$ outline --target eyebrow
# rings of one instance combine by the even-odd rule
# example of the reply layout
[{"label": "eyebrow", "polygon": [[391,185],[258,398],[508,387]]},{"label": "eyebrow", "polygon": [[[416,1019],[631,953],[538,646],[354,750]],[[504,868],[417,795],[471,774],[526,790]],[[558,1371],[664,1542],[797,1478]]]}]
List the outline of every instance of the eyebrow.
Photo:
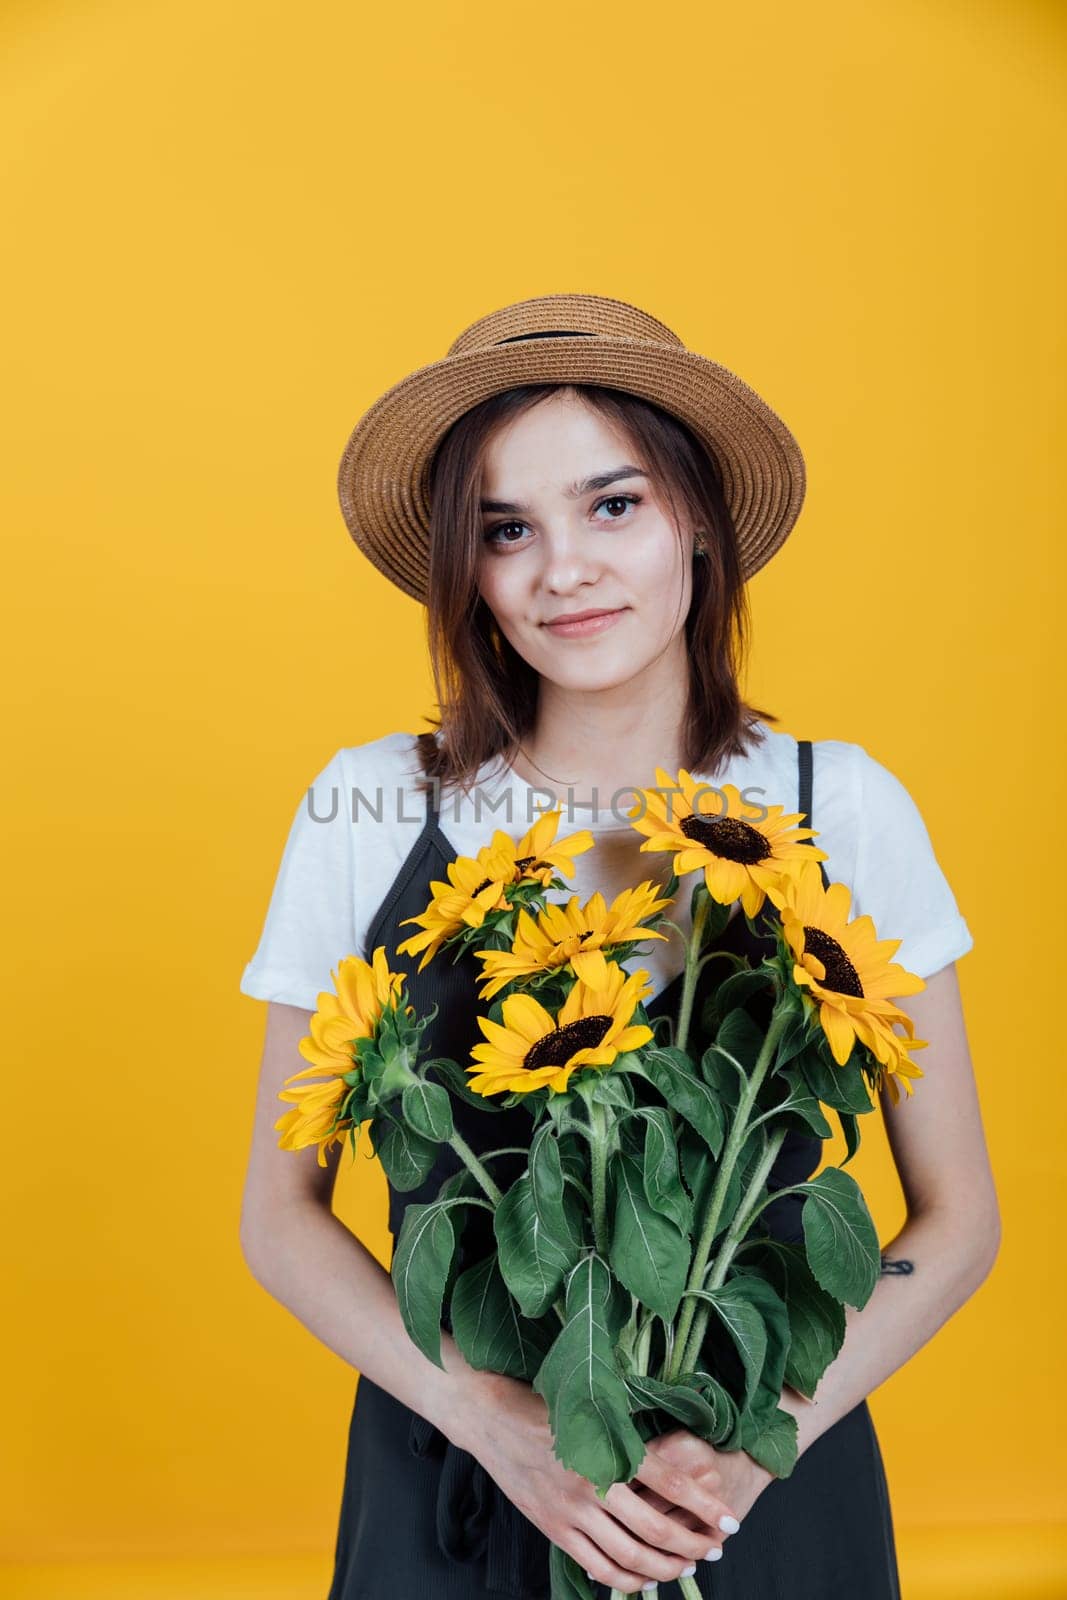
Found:
[{"label": "eyebrow", "polygon": [[[571,498],[579,498],[586,494],[606,487],[620,480],[636,477],[647,478],[647,474],[637,466],[626,464],[586,478],[567,487],[565,493]],[[523,513],[530,508],[523,503],[482,498],[480,505],[481,512],[508,514]]]}]

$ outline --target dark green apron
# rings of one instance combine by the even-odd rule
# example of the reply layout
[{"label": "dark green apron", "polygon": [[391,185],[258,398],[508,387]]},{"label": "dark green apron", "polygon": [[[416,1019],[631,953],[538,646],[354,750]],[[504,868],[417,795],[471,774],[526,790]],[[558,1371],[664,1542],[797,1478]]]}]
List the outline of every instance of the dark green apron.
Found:
[{"label": "dark green apron", "polygon": [[[327,1600],[548,1600],[548,1538],[511,1503],[478,1460],[370,1379],[360,1374],[351,1419],[333,1579]],[[721,1562],[696,1564],[700,1593],[718,1600],[900,1600],[891,1511],[881,1454],[866,1400],[837,1422],[803,1453],[789,1478],[771,1482],[742,1521],[741,1531],[726,1538]],[[423,1039],[428,1052],[464,1063],[482,1036],[474,1021],[481,967],[468,952],[455,964],[446,950],[419,974],[410,960],[408,993],[420,1016],[439,1008]],[[371,923],[363,956],[384,944],[396,971],[396,946],[414,931],[399,924],[426,909],[433,879],[445,880],[447,864],[459,854],[442,833],[429,789],[425,824]],[[488,1114],[457,1099],[452,1101],[457,1129],[476,1152],[529,1142],[531,1118],[522,1105]],[[804,1181],[819,1165],[822,1143],[816,1136],[789,1132],[768,1181],[772,1189]],[[389,1189],[389,1225],[395,1244],[407,1204],[430,1201],[462,1162],[447,1144],[424,1184],[408,1192]],[[739,911],[714,944],[748,957],[755,966],[774,948],[770,936],[753,934]],[[471,1208],[458,1269],[485,1256],[493,1246],[492,1217],[485,1208]],[[763,1216],[776,1238],[799,1240],[801,1196],[788,1195],[769,1206]],[[798,743],[798,806],[803,826],[811,825],[812,755],[810,740]],[[681,973],[645,1006],[650,1017],[677,1013]],[[505,1190],[526,1164],[523,1154],[497,1157],[493,1174]],[[721,975],[714,962],[701,973],[693,1013],[698,1018],[706,985]],[[766,1026],[770,1001],[758,996],[748,1004],[755,1019]],[[681,1594],[675,1582],[660,1584],[661,1600]]]}]

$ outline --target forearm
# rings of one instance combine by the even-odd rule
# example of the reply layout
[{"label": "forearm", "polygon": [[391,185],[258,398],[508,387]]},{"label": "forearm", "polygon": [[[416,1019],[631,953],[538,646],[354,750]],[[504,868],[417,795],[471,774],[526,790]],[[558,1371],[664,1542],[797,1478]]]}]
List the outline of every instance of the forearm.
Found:
[{"label": "forearm", "polygon": [[[863,1310],[846,1307],[846,1335],[841,1349],[822,1377],[811,1402],[787,1385],[779,1403],[798,1420],[798,1449],[801,1453],[918,1351],[981,1284],[991,1268],[997,1250],[996,1223],[984,1228],[947,1212],[930,1210],[910,1217],[896,1237],[882,1251],[883,1271]],[[900,1271],[904,1263],[912,1270]]]},{"label": "forearm", "polygon": [[483,1402],[493,1376],[473,1368],[464,1359],[450,1334],[442,1328],[441,1349],[444,1371],[435,1366],[410,1339],[401,1317],[391,1277],[372,1254],[331,1211],[310,1200],[258,1221],[242,1241],[246,1262],[257,1281],[338,1356],[457,1442],[464,1434],[465,1423]]}]

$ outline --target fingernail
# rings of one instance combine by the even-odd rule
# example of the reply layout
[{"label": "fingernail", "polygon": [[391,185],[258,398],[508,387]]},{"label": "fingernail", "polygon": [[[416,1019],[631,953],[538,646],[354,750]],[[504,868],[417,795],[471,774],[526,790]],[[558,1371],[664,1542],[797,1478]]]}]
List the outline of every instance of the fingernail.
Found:
[{"label": "fingernail", "polygon": [[658,1581],[654,1580],[650,1580],[642,1585],[642,1592],[657,1589],[658,1587]]},{"label": "fingernail", "polygon": [[718,1525],[721,1530],[730,1533],[736,1533],[740,1528],[740,1522],[731,1515],[725,1514],[720,1517]]},{"label": "fingernail", "polygon": [[696,1573],[696,1564],[694,1563],[682,1569],[680,1576],[690,1576]]},{"label": "fingernail", "polygon": [[723,1555],[723,1551],[722,1547],[712,1547],[703,1558],[706,1561],[715,1561],[721,1559]]},{"label": "fingernail", "polygon": [[587,1569],[586,1573],[587,1577],[594,1581],[596,1581],[592,1572]]}]

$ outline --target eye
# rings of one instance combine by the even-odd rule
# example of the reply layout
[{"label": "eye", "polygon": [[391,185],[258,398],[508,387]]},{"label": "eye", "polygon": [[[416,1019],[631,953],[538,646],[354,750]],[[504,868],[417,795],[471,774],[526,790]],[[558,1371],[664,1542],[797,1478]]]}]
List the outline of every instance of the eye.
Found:
[{"label": "eye", "polygon": [[[624,507],[635,506],[641,502],[641,496],[633,494],[614,494],[604,498],[594,506],[594,510],[599,510],[602,506],[615,505],[620,505]],[[611,516],[610,520],[622,520],[621,516]]]},{"label": "eye", "polygon": [[520,522],[512,521],[497,524],[486,530],[483,537],[484,542],[492,545],[511,546],[522,542],[517,539],[496,539],[496,535],[512,529],[523,529],[526,525]]}]

